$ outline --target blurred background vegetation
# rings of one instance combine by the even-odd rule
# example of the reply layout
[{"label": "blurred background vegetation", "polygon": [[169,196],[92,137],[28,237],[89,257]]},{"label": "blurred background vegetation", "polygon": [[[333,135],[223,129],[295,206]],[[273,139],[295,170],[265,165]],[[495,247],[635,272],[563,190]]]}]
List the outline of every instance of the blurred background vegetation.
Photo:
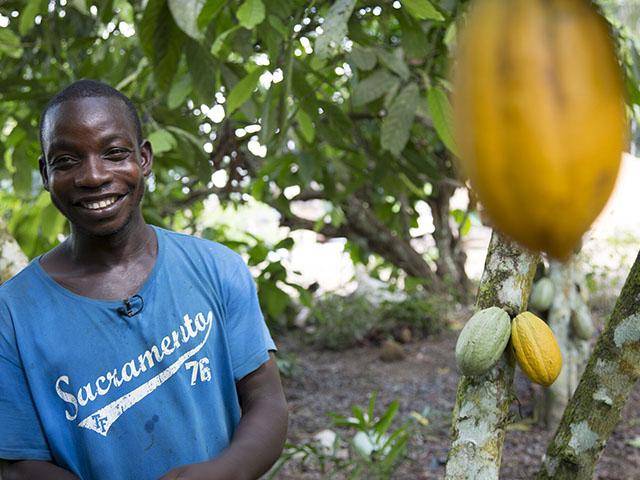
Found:
[{"label": "blurred background vegetation", "polygon": [[[460,327],[458,304],[470,304],[475,281],[464,268],[470,251],[462,245],[471,230],[482,227],[483,217],[467,184],[456,176],[448,79],[458,24],[464,20],[466,1],[437,0],[0,0],[0,202],[2,226],[13,236],[30,259],[51,248],[68,234],[68,227],[43,190],[37,168],[39,115],[48,100],[68,84],[83,77],[101,80],[125,92],[139,109],[145,134],[153,145],[156,161],[143,209],[149,223],[198,235],[226,244],[244,255],[256,278],[261,304],[270,327],[280,331],[296,329],[310,349],[342,351],[363,344],[381,345],[390,360],[403,351],[396,346],[434,335],[449,326]],[[291,459],[315,464],[316,471],[345,471],[354,478],[386,478],[414,436],[446,438],[450,422],[446,401],[419,411],[403,411],[395,401],[380,407],[372,394],[367,407],[353,406],[350,416],[335,415],[313,439],[289,445],[272,475]],[[611,24],[627,79],[628,106],[634,133],[629,149],[633,154],[640,139],[636,120],[640,114],[640,0],[599,0],[599,4]],[[626,273],[620,266],[629,264],[637,249],[637,236],[616,234],[610,249],[611,262],[588,268],[587,279],[596,313],[606,317]],[[312,249],[302,249],[297,262],[292,262],[293,249],[308,239],[347,253],[356,270],[341,271]],[[294,349],[283,348],[277,361],[283,374],[297,390],[304,378]],[[323,284],[294,267],[302,265],[337,279]],[[354,273],[357,287],[332,293],[327,285],[344,285]],[[417,358],[438,355],[416,346]],[[598,253],[587,246],[586,259]],[[431,461],[441,466],[442,458],[434,456]],[[421,442],[415,451],[427,452]],[[312,393],[301,402],[312,403]]]}]

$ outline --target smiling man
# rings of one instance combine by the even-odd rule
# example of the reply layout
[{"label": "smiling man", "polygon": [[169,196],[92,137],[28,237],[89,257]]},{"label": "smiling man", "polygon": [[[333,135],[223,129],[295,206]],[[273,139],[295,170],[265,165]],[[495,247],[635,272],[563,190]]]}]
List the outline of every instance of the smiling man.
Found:
[{"label": "smiling man", "polygon": [[85,79],[71,85],[50,100],[41,117],[41,176],[54,204],[70,223],[71,235],[57,247],[32,261],[25,269],[0,288],[0,458],[5,460],[2,480],[15,479],[211,479],[253,479],[265,472],[278,459],[286,435],[287,411],[277,368],[269,351],[276,350],[260,311],[253,280],[242,258],[220,244],[146,225],[140,207],[153,159],[151,144],[143,139],[139,118],[129,99],[111,87]]}]

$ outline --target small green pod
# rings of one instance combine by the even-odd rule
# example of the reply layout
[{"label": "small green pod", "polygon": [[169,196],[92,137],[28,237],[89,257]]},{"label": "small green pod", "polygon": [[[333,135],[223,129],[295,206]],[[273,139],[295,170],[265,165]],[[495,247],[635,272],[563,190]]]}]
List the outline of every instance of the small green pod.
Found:
[{"label": "small green pod", "polygon": [[534,284],[529,301],[529,308],[533,309],[539,312],[543,312],[549,309],[553,301],[555,290],[553,282],[548,277],[543,277]]},{"label": "small green pod", "polygon": [[469,376],[481,375],[489,370],[497,361],[504,351],[510,338],[511,328],[511,321],[507,312],[495,306],[476,312],[469,320],[460,333],[456,345],[455,354],[458,367],[463,374]]},{"label": "small green pod", "polygon": [[571,328],[572,332],[578,339],[585,340],[591,339],[595,332],[595,327],[587,306],[583,304],[581,305],[575,310],[571,312]]}]

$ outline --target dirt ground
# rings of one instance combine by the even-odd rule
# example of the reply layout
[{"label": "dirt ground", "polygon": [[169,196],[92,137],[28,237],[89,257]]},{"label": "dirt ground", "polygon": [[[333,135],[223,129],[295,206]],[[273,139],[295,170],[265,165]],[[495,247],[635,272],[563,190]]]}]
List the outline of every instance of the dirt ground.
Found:
[{"label": "dirt ground", "polygon": [[[365,406],[371,391],[378,391],[378,406],[383,409],[396,398],[400,403],[398,419],[405,420],[412,411],[422,412],[428,406],[430,424],[414,437],[407,452],[408,456],[395,471],[392,479],[438,479],[443,477],[449,442],[450,421],[458,379],[454,356],[457,332],[449,330],[440,335],[405,345],[406,359],[387,364],[380,360],[380,348],[373,346],[360,347],[344,352],[318,351],[302,344],[292,336],[278,339],[280,351],[295,354],[299,368],[297,375],[283,380],[290,409],[289,440],[295,443],[310,439],[316,433],[331,426],[330,412],[348,414],[353,404]],[[534,477],[551,433],[532,423],[534,400],[538,393],[518,370],[516,377],[516,393],[521,405],[514,405],[515,425],[507,432],[501,469],[501,480],[530,479]],[[611,480],[640,479],[640,449],[626,443],[640,436],[640,386],[634,390],[620,421],[599,461],[595,478]],[[319,472],[291,461],[278,475],[279,479],[311,479],[324,478]]]}]

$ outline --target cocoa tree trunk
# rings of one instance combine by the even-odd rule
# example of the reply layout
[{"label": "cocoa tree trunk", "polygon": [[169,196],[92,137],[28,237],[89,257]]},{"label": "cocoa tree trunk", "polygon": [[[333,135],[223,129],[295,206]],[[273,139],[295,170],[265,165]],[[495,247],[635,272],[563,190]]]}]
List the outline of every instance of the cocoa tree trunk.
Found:
[{"label": "cocoa tree trunk", "polygon": [[[459,383],[453,415],[452,442],[446,467],[446,480],[489,480],[498,478],[501,460],[501,455],[509,409],[513,397],[511,391],[514,373],[514,363],[503,356],[488,373],[481,376],[473,377],[462,376]],[[528,299],[539,256],[524,251],[518,246],[494,231],[491,240],[483,274],[479,288],[476,306],[477,310],[495,306],[503,307],[512,317],[526,308]]]},{"label": "cocoa tree trunk", "polygon": [[571,326],[571,318],[578,310],[583,315],[591,316],[577,285],[585,283],[575,256],[573,259],[565,264],[551,263],[549,270],[549,277],[555,288],[554,298],[547,317],[547,322],[554,333],[561,350],[563,362],[561,373],[554,383],[543,392],[542,409],[542,419],[549,430],[555,430],[559,424],[562,414],[575,390],[583,371],[590,352],[589,342],[577,337]]},{"label": "cocoa tree trunk", "polygon": [[592,479],[596,463],[607,441],[620,419],[621,412],[640,374],[640,254],[633,265],[614,308],[613,312],[598,340],[577,388],[565,411],[554,437],[549,445],[540,470],[536,479],[573,480]]},{"label": "cocoa tree trunk", "polygon": [[438,182],[434,187],[434,191],[427,201],[430,207],[433,219],[434,227],[433,237],[438,251],[438,258],[436,262],[437,269],[436,274],[447,284],[463,291],[465,297],[469,289],[469,281],[465,269],[466,255],[463,250],[459,237],[454,234],[450,222],[450,200],[455,191],[456,187],[444,182]]}]

